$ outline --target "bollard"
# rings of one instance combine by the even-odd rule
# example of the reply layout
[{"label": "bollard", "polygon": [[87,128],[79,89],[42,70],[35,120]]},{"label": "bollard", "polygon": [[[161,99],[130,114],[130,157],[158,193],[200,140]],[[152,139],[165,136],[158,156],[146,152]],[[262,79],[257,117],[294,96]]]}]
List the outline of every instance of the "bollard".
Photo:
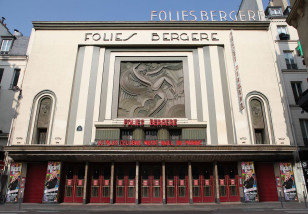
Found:
[{"label": "bollard", "polygon": [[[21,209],[21,207],[22,197],[19,197],[18,200],[19,208],[19,212]],[[22,189],[20,193],[21,193],[22,196]]]},{"label": "bollard", "polygon": [[281,208],[284,208],[283,205],[282,197],[281,192],[280,190],[279,193],[281,205]]},{"label": "bollard", "polygon": [[304,190],[303,193],[304,197],[305,207],[308,208],[307,205],[307,201],[306,200],[307,198]]}]

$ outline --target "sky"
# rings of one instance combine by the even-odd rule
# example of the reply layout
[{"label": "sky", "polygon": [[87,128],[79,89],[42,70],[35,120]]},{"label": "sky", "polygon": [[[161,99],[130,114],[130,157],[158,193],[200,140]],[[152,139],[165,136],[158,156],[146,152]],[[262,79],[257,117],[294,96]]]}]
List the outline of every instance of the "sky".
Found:
[{"label": "sky", "polygon": [[[173,12],[185,10],[190,11],[190,10],[199,11],[203,10],[208,11],[214,10],[218,11],[220,10],[230,12],[239,8],[241,0],[0,0],[0,17],[4,17],[6,18],[5,22],[10,31],[13,33],[14,29],[17,29],[25,35],[23,36],[30,36],[32,25],[32,21],[150,21],[151,17],[151,11],[175,11]],[[262,0],[265,8],[270,0]]]}]

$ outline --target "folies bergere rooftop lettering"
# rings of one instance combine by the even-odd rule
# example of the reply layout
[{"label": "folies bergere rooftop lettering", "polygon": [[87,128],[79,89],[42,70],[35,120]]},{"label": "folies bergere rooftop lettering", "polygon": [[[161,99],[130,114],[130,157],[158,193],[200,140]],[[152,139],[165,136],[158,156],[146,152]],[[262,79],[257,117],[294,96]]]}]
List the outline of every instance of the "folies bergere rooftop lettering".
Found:
[{"label": "folies bergere rooftop lettering", "polygon": [[167,11],[161,10],[163,11],[151,11],[151,21],[229,21],[227,20],[236,21],[258,21],[263,19],[264,15],[264,11],[254,11],[250,10],[244,11],[232,11],[228,13],[224,11],[217,11],[213,10],[208,12],[209,11],[197,11],[189,10],[191,11],[186,10],[178,11]]}]

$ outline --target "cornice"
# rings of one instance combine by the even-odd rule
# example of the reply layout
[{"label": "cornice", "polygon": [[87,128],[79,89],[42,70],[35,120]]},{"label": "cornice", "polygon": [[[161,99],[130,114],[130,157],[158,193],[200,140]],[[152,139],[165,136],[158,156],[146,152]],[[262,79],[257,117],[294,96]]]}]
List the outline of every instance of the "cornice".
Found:
[{"label": "cornice", "polygon": [[292,8],[289,15],[286,20],[287,23],[292,26],[296,28],[297,28],[297,20],[298,16],[303,16],[303,11],[305,10],[302,10],[302,14],[300,14],[300,9],[304,7],[305,3],[305,1],[306,1],[306,4],[308,4],[307,0],[302,0],[296,0],[293,6],[292,7]]},{"label": "cornice", "polygon": [[59,21],[55,22],[49,21],[34,21],[33,26],[35,30],[232,30],[230,29],[239,30],[268,30],[270,22],[268,21],[243,22],[237,21],[232,22],[230,21],[223,22],[195,21],[170,21],[166,22],[160,21],[138,21],[116,22],[90,21]]}]

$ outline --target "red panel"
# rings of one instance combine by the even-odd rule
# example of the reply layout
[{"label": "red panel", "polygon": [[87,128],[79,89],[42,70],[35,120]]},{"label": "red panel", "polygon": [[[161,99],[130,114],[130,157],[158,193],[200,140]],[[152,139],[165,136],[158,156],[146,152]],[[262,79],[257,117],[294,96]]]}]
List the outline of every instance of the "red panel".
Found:
[{"label": "red panel", "polygon": [[255,168],[257,180],[257,185],[259,196],[259,200],[262,201],[278,201],[277,189],[276,187],[274,171],[273,163],[255,163]]},{"label": "red panel", "polygon": [[31,163],[27,164],[27,174],[25,187],[24,198],[23,202],[26,203],[41,203],[42,201],[43,196],[45,179],[46,175],[47,167],[47,163]]}]

